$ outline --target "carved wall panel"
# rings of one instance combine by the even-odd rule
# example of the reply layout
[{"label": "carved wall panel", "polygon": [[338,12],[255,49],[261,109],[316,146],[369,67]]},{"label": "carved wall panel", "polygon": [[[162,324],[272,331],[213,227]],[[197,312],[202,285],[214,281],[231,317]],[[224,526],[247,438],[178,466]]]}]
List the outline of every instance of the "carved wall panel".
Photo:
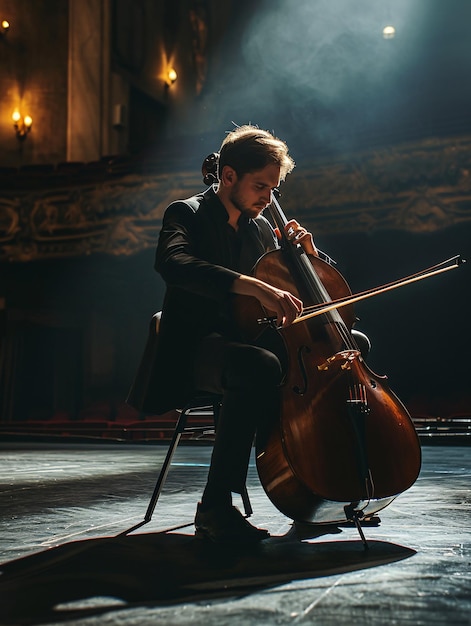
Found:
[{"label": "carved wall panel", "polygon": [[431,232],[442,228],[471,220],[471,137],[462,137],[448,140],[428,140],[418,143],[364,153],[338,162],[296,171],[291,175],[294,181],[289,181],[290,192],[286,194],[285,205],[295,210],[304,223],[309,223],[315,232],[331,233],[396,229],[417,232]]},{"label": "carved wall panel", "polygon": [[[316,233],[366,232],[395,229],[424,233],[471,221],[471,136],[441,140],[430,140],[352,155],[332,162],[315,162],[298,167],[288,179],[282,201],[287,214],[295,216]],[[93,183],[83,184],[79,174],[67,184],[57,182],[45,189],[21,188],[21,176],[17,175],[18,184],[0,192],[0,259],[6,261],[28,261],[44,258],[72,257],[100,253],[115,255],[128,255],[155,246],[164,210],[171,201],[200,191],[203,187],[199,172],[163,172],[160,168],[159,173],[126,173]]]}]

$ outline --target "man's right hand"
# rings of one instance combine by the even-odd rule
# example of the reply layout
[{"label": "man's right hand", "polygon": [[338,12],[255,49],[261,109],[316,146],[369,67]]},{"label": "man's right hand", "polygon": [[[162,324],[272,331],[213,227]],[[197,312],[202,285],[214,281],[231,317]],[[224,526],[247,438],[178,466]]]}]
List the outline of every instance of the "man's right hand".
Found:
[{"label": "man's right hand", "polygon": [[276,287],[250,276],[242,275],[234,281],[231,292],[241,295],[245,295],[255,297],[267,311],[272,312],[276,317],[278,327],[285,327],[289,325],[302,313],[303,307],[302,301],[291,293]]}]

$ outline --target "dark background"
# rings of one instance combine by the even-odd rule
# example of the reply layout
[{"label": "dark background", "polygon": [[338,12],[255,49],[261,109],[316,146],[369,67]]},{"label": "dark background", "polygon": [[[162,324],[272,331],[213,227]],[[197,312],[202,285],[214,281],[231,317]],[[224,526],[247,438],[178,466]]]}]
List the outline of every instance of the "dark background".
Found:
[{"label": "dark background", "polygon": [[[170,177],[189,168],[197,171],[207,153],[217,149],[225,132],[234,125],[251,122],[271,130],[287,141],[298,166],[290,177],[295,182],[298,170],[350,158],[366,150],[384,150],[429,139],[470,137],[471,131],[471,46],[470,42],[471,4],[468,0],[373,0],[325,0],[288,2],[280,0],[239,0],[235,2],[129,2],[113,1],[113,37],[110,43],[115,70],[135,74],[130,91],[129,136],[123,153],[150,158],[171,151],[163,166]],[[116,258],[105,254],[23,262],[0,262],[1,334],[2,419],[44,419],[61,413],[77,418],[93,405],[122,407],[144,346],[149,318],[162,305],[163,283],[153,270],[153,247]],[[461,268],[356,304],[359,328],[367,333],[374,344],[368,363],[379,374],[387,374],[393,389],[413,411],[442,415],[471,409],[469,365],[471,303],[469,296],[469,263]],[[464,201],[461,222],[415,233],[404,229],[344,232],[314,231],[317,245],[335,259],[354,292],[391,281],[458,254],[470,259],[471,224],[469,204]],[[48,0],[32,3],[21,0],[26,32],[15,67],[30,57],[26,42],[33,41],[36,54],[28,70],[55,115],[55,122],[36,123],[45,142],[26,143],[25,159],[35,163],[54,162],[64,157],[66,108],[65,59],[54,52],[49,29],[33,29],[34,21],[49,15],[65,27],[68,17],[64,4]],[[183,90],[175,107],[142,88],[159,40],[169,49],[179,41]],[[202,90],[195,90],[195,67],[188,27],[188,11],[202,8],[207,21],[206,72]],[[0,165],[9,166],[16,157],[6,143],[0,150]],[[11,54],[0,40],[0,59],[12,73]],[[384,40],[380,31],[389,22],[398,30],[395,39]],[[66,30],[54,43],[58,49],[67,47]],[[11,132],[9,119],[0,129],[1,138]],[[10,87],[8,71],[0,81],[6,93]],[[292,216],[304,214],[301,206]],[[420,188],[420,171],[415,184]],[[155,19],[160,8],[162,20]]]}]

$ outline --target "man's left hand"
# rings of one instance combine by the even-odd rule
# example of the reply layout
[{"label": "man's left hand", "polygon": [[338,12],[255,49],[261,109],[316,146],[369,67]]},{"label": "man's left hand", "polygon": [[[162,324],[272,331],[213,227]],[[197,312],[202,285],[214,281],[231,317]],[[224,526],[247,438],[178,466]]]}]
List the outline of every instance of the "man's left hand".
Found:
[{"label": "man's left hand", "polygon": [[288,239],[290,241],[295,245],[300,244],[305,252],[317,256],[318,254],[317,250],[314,244],[312,234],[303,227],[295,220],[290,220],[285,227],[285,232]]}]

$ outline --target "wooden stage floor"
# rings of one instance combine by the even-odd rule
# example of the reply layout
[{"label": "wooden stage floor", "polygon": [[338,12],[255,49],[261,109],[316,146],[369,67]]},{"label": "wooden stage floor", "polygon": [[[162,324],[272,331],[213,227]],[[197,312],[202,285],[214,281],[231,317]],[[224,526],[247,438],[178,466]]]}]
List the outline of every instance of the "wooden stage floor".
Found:
[{"label": "wooden stage floor", "polygon": [[295,536],[291,522],[274,508],[260,486],[253,461],[249,470],[248,490],[254,510],[253,522],[270,530],[272,537],[254,548],[212,546],[194,538],[193,517],[204,484],[211,451],[211,445],[179,445],[167,482],[151,521],[129,535],[121,534],[143,519],[167,447],[161,445],[48,443],[1,443],[0,558],[0,624],[139,625],[239,625],[314,624],[324,626],[344,624],[375,625],[471,625],[471,446],[424,446],[422,471],[415,485],[380,513],[381,524],[363,528],[370,547],[366,551],[355,528],[326,528],[301,541]]}]

